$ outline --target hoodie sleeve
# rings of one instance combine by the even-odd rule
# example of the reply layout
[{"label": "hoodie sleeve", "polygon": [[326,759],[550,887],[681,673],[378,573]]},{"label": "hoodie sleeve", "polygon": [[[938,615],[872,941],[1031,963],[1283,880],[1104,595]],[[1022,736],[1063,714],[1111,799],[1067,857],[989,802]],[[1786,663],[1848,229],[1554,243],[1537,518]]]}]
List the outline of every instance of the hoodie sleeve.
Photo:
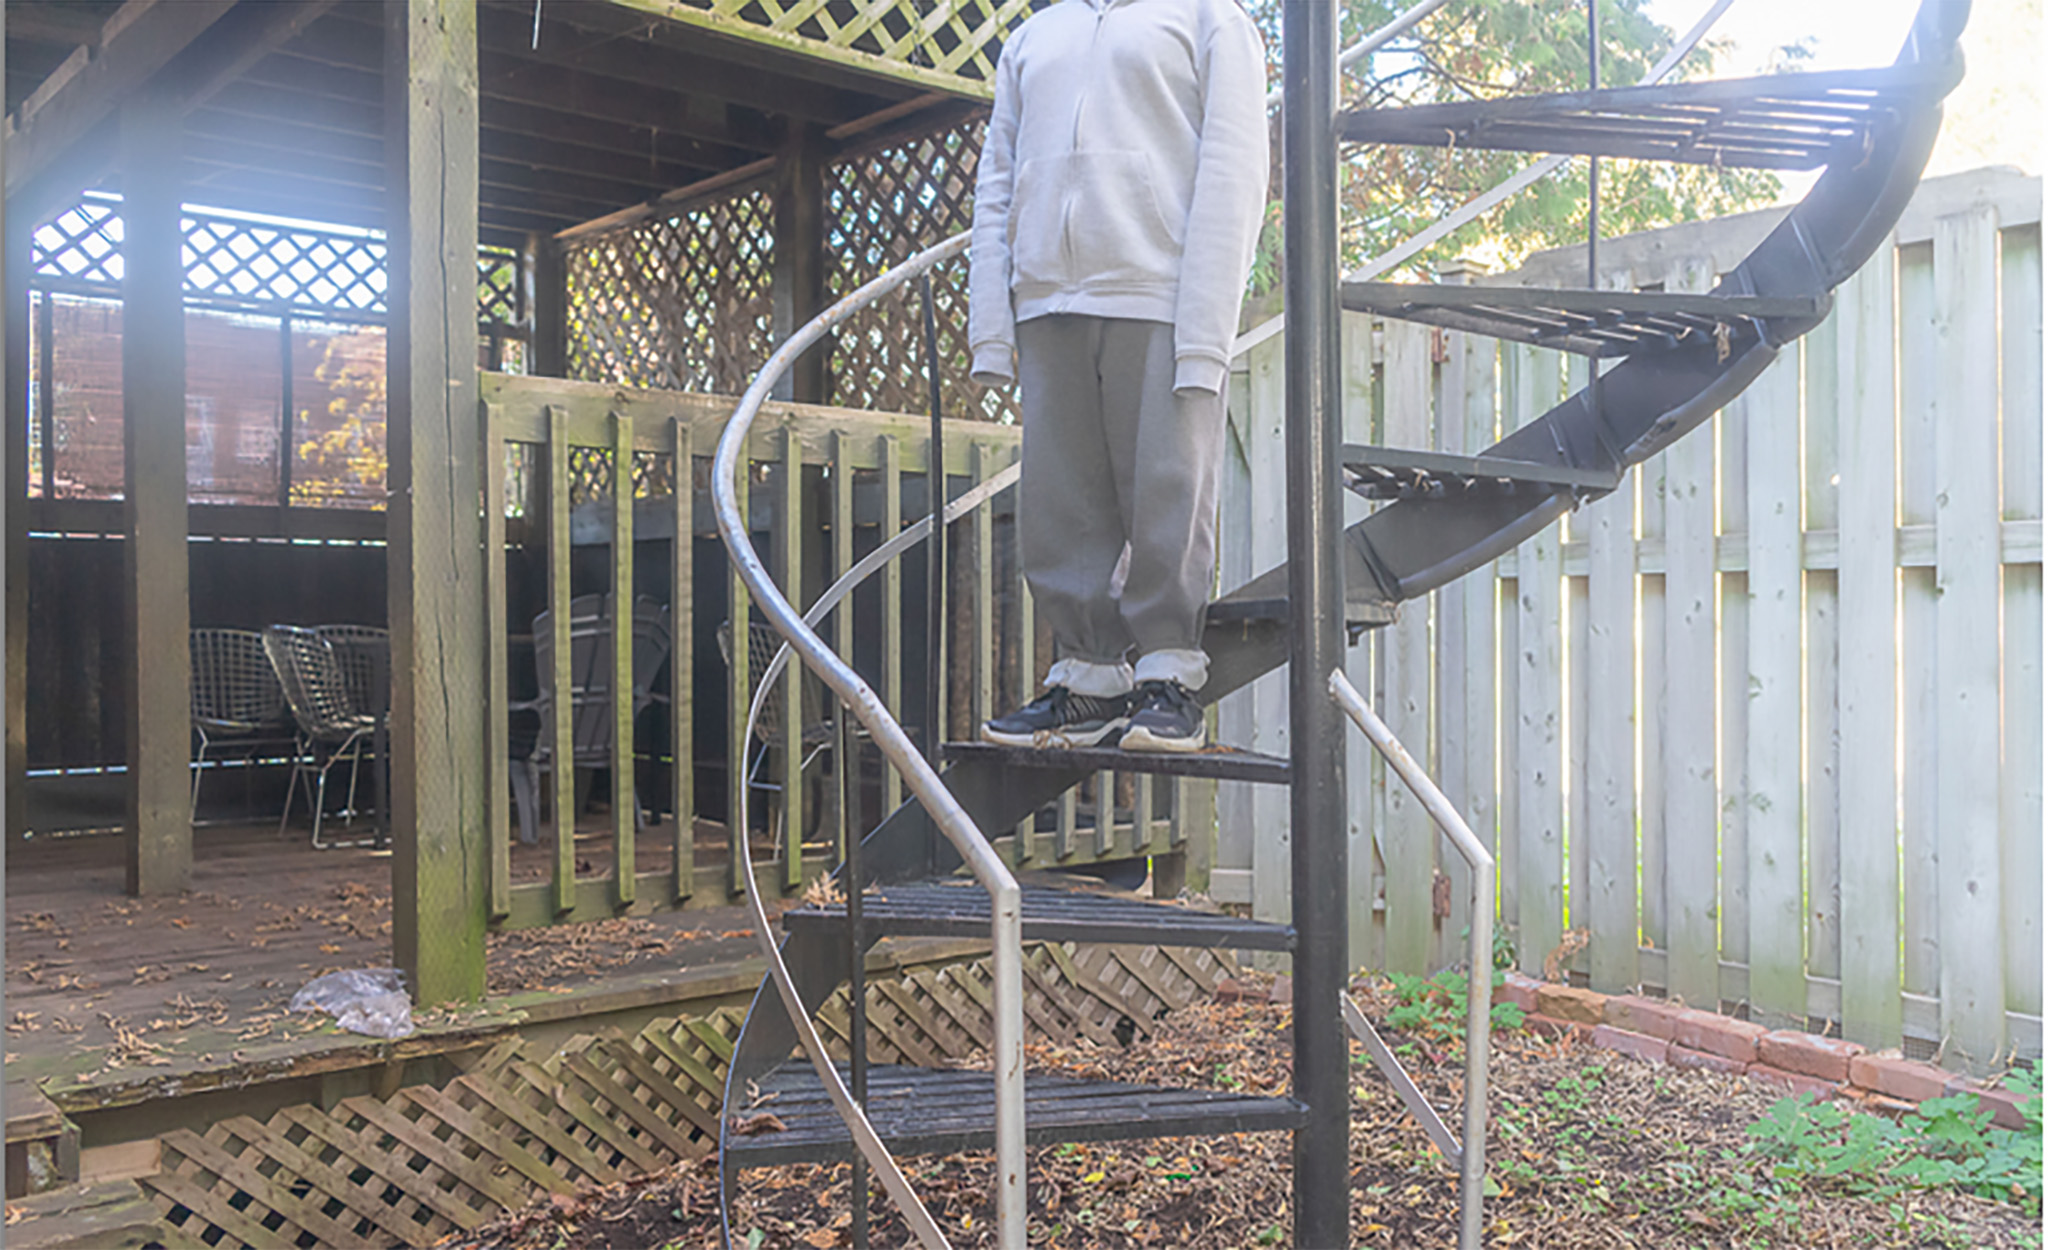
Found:
[{"label": "hoodie sleeve", "polygon": [[1234,3],[1217,6],[1228,15],[1210,31],[1202,56],[1203,110],[1193,197],[1186,226],[1175,322],[1176,390],[1220,392],[1227,374],[1230,349],[1236,336],[1240,307],[1266,204],[1269,157],[1265,97],[1265,62],[1261,41],[1251,20]]},{"label": "hoodie sleeve", "polygon": [[969,338],[972,380],[986,387],[1001,386],[1014,380],[1015,321],[1011,293],[1012,262],[1009,225],[1017,128],[1018,79],[1014,55],[1024,32],[1019,30],[1005,47],[998,61],[993,105],[979,159],[971,231],[969,293]]}]

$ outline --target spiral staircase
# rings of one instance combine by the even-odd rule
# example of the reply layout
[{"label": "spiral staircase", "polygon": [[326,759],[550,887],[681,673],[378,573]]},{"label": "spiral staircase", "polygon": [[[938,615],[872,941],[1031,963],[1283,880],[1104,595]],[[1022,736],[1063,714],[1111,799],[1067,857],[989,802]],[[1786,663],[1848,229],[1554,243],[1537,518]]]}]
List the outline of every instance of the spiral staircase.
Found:
[{"label": "spiral staircase", "polygon": [[[1291,434],[1350,491],[1385,504],[1341,531],[1335,494],[1292,499],[1295,560],[1227,593],[1212,609],[1204,642],[1212,661],[1205,705],[1286,664],[1325,666],[1339,621],[1300,619],[1290,606],[1321,592],[1354,631],[1389,623],[1399,608],[1510,551],[1579,503],[1615,489],[1628,469],[1692,430],[1743,391],[1784,347],[1827,317],[1833,291],[1883,245],[1916,185],[1940,124],[1940,101],[1959,79],[1967,0],[1925,0],[1896,63],[1880,69],[1640,86],[1399,109],[1337,111],[1316,80],[1334,76],[1328,19],[1289,12],[1284,48],[1288,70],[1289,340]],[[1298,895],[1291,926],[1206,913],[1171,903],[1011,881],[966,839],[976,830],[1009,830],[1101,770],[1210,777],[1328,790],[1327,757],[1297,731],[1294,760],[1232,753],[1153,757],[1108,749],[1037,751],[963,742],[944,747],[942,786],[904,804],[867,835],[840,874],[843,900],[785,912],[777,978],[763,984],[736,1045],[727,1080],[728,1108],[772,1101],[781,1132],[724,1135],[719,1153],[725,1194],[744,1168],[869,1157],[999,1148],[1003,1245],[1022,1245],[1022,1144],[1259,1132],[1296,1132],[1296,1242],[1337,1241],[1347,1226],[1343,1131],[1349,1096],[1341,1019],[1343,913]],[[859,953],[891,934],[973,938],[1008,932],[1027,942],[1115,942],[1273,952],[1296,960],[1297,1060],[1290,1096],[1144,1086],[1033,1073],[1022,1081],[1021,1126],[983,1073],[844,1063],[829,1071],[805,1019],[860,970]],[[1705,294],[1337,282],[1333,204],[1320,236],[1295,196],[1332,170],[1339,144],[1447,146],[1820,172],[1809,193],[1741,264]],[[1333,407],[1306,374],[1334,359],[1335,318],[1314,315],[1332,287],[1343,308],[1594,357],[1592,383],[1475,456],[1336,444],[1326,420]],[[888,713],[781,600],[736,524],[726,541],[763,610],[888,748],[909,743]],[[813,340],[850,307],[961,251],[954,239],[844,301],[811,327]],[[1296,857],[1313,854],[1315,795],[1296,799]],[[1021,1041],[997,1037],[998,1089],[1021,1068]],[[1477,1185],[1466,1190],[1466,1244],[1477,1244]],[[760,402],[751,391],[727,435],[741,438]],[[1321,690],[1322,673],[1296,671],[1293,697]],[[1340,1184],[1306,1185],[1305,1164]],[[728,491],[735,458],[717,466]],[[911,1222],[928,1244],[937,1229]]]}]

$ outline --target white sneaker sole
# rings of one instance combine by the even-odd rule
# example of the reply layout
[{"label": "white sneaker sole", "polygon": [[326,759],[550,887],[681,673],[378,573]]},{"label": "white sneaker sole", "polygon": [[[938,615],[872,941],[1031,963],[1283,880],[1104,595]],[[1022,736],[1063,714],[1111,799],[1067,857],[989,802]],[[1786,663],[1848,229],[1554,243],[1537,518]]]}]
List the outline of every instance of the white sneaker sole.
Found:
[{"label": "white sneaker sole", "polygon": [[1136,752],[1169,753],[1194,753],[1203,750],[1207,746],[1205,731],[1186,738],[1157,736],[1141,725],[1131,727],[1118,742],[1121,750]]},{"label": "white sneaker sole", "polygon": [[1100,746],[1105,740],[1124,733],[1128,724],[1125,718],[1117,718],[1091,730],[1046,730],[1028,734],[1006,733],[994,730],[986,722],[980,726],[979,735],[982,741],[999,745],[1035,749],[1086,748]]}]

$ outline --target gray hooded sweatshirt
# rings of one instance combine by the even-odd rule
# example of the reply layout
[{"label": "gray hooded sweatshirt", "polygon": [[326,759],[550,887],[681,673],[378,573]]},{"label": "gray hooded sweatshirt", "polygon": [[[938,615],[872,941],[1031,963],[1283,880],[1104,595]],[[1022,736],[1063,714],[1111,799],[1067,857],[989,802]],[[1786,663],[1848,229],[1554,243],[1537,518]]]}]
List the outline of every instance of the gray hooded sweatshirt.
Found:
[{"label": "gray hooded sweatshirt", "polygon": [[1222,388],[1266,199],[1268,154],[1263,47],[1254,24],[1236,0],[1064,0],[1025,21],[1006,43],[997,66],[993,109],[980,159],[971,242],[970,327],[973,378],[987,386],[1014,379],[1015,322],[1057,313],[1156,321],[1175,326],[1175,389],[1216,392]]}]

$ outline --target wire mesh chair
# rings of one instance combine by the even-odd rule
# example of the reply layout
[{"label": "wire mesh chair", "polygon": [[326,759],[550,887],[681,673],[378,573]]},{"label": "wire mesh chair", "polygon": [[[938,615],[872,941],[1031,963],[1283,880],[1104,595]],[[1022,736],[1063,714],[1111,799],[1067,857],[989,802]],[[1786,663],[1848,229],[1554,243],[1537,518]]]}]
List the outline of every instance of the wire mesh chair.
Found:
[{"label": "wire mesh chair", "polygon": [[302,776],[312,773],[305,783],[312,809],[312,845],[325,849],[321,837],[326,781],[333,766],[346,757],[351,765],[346,817],[352,821],[355,814],[355,792],[363,754],[376,728],[376,716],[360,710],[350,691],[346,668],[332,642],[315,629],[274,624],[263,635],[264,646],[298,730],[293,772],[278,830],[283,835]]},{"label": "wire mesh chair", "polygon": [[[779,796],[784,788],[780,783],[760,779],[764,761],[783,746],[787,678],[783,675],[762,705],[761,714],[755,722],[753,740],[745,745],[751,759],[746,761],[745,776],[749,787]],[[800,779],[818,757],[832,747],[835,729],[828,714],[824,685],[815,675],[805,669],[799,679],[802,755],[795,774]],[[762,677],[785,639],[766,621],[748,620],[748,703],[756,697]],[[728,667],[732,664],[732,626],[729,619],[719,625],[716,632],[717,646]],[[808,834],[824,816],[822,804],[806,802]],[[780,806],[770,822],[780,818]]]},{"label": "wire mesh chair", "polygon": [[229,744],[253,745],[277,740],[275,736],[286,728],[287,712],[283,692],[267,655],[261,634],[245,630],[212,627],[191,629],[189,636],[192,729],[198,743],[192,765],[191,809],[196,821],[209,750]]},{"label": "wire mesh chair", "polygon": [[315,634],[329,643],[342,674],[344,687],[356,713],[376,716],[388,709],[389,630],[381,627],[351,624],[328,624],[313,627]]},{"label": "wire mesh chair", "polygon": [[[580,770],[607,769],[613,766],[614,724],[610,684],[612,669],[612,596],[595,594],[577,597],[570,604],[571,769]],[[538,780],[541,772],[553,770],[549,728],[553,717],[553,637],[551,613],[536,615],[532,626],[538,697],[509,704],[510,710],[531,712],[538,720],[531,746],[521,757],[516,736],[512,777],[523,843],[538,842]],[[657,700],[652,686],[672,648],[668,608],[644,597],[634,601],[631,709],[635,717]],[[633,801],[635,828],[644,828],[644,812],[635,781]],[[573,836],[573,831],[558,831],[557,836]]]}]

